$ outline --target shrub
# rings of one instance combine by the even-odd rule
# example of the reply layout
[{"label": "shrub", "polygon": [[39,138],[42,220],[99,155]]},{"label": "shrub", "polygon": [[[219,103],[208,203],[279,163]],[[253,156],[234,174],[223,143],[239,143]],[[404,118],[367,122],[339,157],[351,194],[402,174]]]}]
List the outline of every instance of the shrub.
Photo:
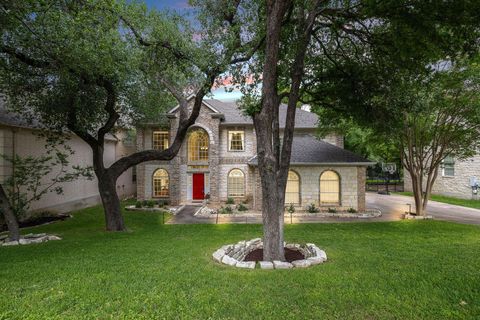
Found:
[{"label": "shrub", "polygon": [[155,201],[152,200],[148,200],[146,204],[146,207],[149,208],[153,208],[155,204]]},{"label": "shrub", "polygon": [[143,200],[142,203],[142,207],[147,207],[148,203],[148,201],[147,200]]},{"label": "shrub", "polygon": [[291,214],[295,212],[295,208],[292,202],[286,209],[287,212],[291,213]]},{"label": "shrub", "polygon": [[142,202],[140,201],[136,201],[135,204],[135,208],[142,208]]},{"label": "shrub", "polygon": [[356,211],[354,208],[350,208],[346,211],[349,213],[357,213],[357,209]]},{"label": "shrub", "polygon": [[232,214],[233,212],[233,210],[231,206],[229,205],[225,206],[227,207],[222,207],[219,209],[219,213],[222,214]]},{"label": "shrub", "polygon": [[337,209],[335,208],[328,208],[327,212],[330,213],[336,213],[337,211]]},{"label": "shrub", "polygon": [[157,203],[159,208],[162,208],[168,204],[168,201],[166,200],[158,200]]},{"label": "shrub", "polygon": [[307,206],[306,210],[310,213],[315,213],[319,212],[319,209],[314,205],[316,204],[312,203],[311,204]]},{"label": "shrub", "polygon": [[234,199],[232,197],[228,197],[226,203],[227,204],[234,204]]},{"label": "shrub", "polygon": [[248,209],[243,203],[239,203],[241,204],[238,204],[236,208],[237,208],[238,211],[247,211]]}]

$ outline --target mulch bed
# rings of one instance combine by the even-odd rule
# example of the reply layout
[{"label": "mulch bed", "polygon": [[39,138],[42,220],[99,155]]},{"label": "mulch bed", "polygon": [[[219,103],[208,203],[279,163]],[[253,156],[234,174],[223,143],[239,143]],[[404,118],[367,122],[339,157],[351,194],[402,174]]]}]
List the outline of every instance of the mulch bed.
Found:
[{"label": "mulch bed", "polygon": [[[70,215],[60,214],[61,215],[49,216],[43,216],[31,218],[27,220],[20,222],[19,223],[19,227],[22,228],[37,226],[57,221],[62,221],[67,219],[71,217]],[[7,226],[5,223],[4,225],[0,225],[0,231],[5,231],[7,230]]]},{"label": "mulch bed", "polygon": [[[304,256],[300,251],[287,248],[285,248],[285,257],[287,262],[291,262],[297,260],[302,260],[306,258]],[[263,249],[257,249],[247,254],[247,255],[244,260],[245,261],[263,261]]]}]

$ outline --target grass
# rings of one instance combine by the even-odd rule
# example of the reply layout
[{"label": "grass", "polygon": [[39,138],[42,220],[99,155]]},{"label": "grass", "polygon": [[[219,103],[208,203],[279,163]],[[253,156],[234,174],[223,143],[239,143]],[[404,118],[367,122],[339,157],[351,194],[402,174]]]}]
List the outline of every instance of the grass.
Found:
[{"label": "grass", "polygon": [[280,270],[241,270],[213,263],[211,253],[222,245],[261,236],[261,225],[161,225],[161,213],[125,212],[126,222],[130,229],[128,233],[107,233],[103,231],[103,220],[100,208],[96,207],[76,212],[73,219],[23,231],[55,233],[65,240],[26,246],[0,248],[0,319],[260,319],[476,319],[480,318],[480,231],[478,227],[437,221],[406,221],[386,223],[301,224],[285,226],[286,240],[294,242],[313,242],[325,249],[329,257],[329,262],[308,269]]},{"label": "grass", "polygon": [[[434,201],[450,204],[473,208],[478,209],[480,209],[480,200],[468,199],[463,199],[452,197],[445,196],[441,195],[436,195],[434,194],[429,198]],[[408,196],[413,196],[413,192],[396,192],[396,194],[398,194]]]}]

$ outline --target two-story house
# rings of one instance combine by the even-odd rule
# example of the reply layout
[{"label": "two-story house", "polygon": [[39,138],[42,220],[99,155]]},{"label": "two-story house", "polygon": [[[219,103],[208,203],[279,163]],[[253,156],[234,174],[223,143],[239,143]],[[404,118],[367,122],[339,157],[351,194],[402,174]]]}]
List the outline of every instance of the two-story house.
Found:
[{"label": "two-story house", "polygon": [[[200,114],[194,126],[191,127],[178,155],[172,161],[151,161],[137,166],[137,198],[142,199],[166,199],[172,204],[184,204],[202,201],[208,194],[211,203],[223,203],[230,197],[240,201],[247,201],[250,207],[261,209],[261,187],[256,158],[256,137],[252,119],[243,115],[234,102],[224,102],[213,100],[204,100]],[[365,176],[366,168],[371,162],[349,151],[343,149],[343,137],[336,135],[327,136],[323,141],[315,137],[318,117],[313,113],[299,109],[296,113],[295,126],[295,136],[293,142],[291,162],[286,191],[286,203],[301,207],[314,203],[321,207],[335,207],[340,210],[353,208],[362,212],[365,208]],[[169,124],[162,126],[155,124],[147,124],[137,129],[137,150],[167,148],[173,139],[178,125],[178,106],[167,113]],[[280,118],[281,128],[285,125],[286,106],[282,105],[280,109]]]}]

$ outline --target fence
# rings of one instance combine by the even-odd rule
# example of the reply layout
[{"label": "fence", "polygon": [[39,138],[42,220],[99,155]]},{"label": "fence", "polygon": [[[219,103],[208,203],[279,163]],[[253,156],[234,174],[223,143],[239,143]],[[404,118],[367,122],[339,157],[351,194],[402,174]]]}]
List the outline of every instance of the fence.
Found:
[{"label": "fence", "polygon": [[403,181],[399,180],[390,180],[387,184],[387,180],[367,180],[366,187],[366,191],[385,192],[389,191],[390,192],[403,192],[404,190],[404,185]]}]

